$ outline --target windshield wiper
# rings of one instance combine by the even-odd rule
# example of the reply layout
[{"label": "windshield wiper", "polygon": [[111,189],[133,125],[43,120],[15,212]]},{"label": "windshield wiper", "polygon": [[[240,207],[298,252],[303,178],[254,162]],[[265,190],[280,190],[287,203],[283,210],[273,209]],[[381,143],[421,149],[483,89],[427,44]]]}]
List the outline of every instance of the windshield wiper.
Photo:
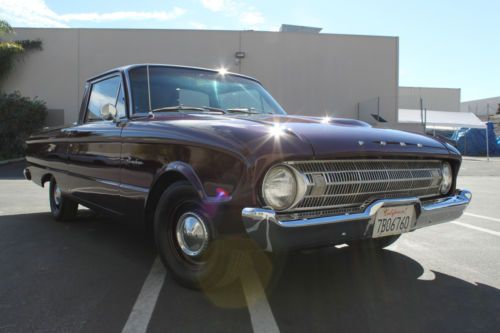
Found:
[{"label": "windshield wiper", "polygon": [[271,114],[271,112],[266,112],[264,111],[260,112],[256,110],[258,109],[252,108],[230,108],[225,110],[229,113],[236,113],[255,114],[263,114],[261,113]]},{"label": "windshield wiper", "polygon": [[218,108],[213,107],[205,106],[200,107],[194,106],[176,105],[178,106],[170,106],[158,108],[154,109],[150,111],[151,113],[158,112],[176,112],[186,110],[186,111],[205,112],[217,112],[225,114],[225,110]]}]

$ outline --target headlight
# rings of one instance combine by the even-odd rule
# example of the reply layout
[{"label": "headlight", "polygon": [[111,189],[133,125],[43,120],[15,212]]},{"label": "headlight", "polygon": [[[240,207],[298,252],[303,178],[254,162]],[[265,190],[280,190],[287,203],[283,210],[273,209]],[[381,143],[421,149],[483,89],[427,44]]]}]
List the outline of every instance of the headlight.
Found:
[{"label": "headlight", "polygon": [[300,175],[291,168],[285,165],[279,165],[271,168],[264,177],[262,188],[262,193],[265,204],[276,210],[284,210],[289,208],[301,199],[305,192],[306,186],[305,182]]},{"label": "headlight", "polygon": [[444,162],[442,166],[442,179],[440,189],[441,194],[447,194],[450,190],[452,185],[453,179],[452,170],[451,166],[448,162]]}]

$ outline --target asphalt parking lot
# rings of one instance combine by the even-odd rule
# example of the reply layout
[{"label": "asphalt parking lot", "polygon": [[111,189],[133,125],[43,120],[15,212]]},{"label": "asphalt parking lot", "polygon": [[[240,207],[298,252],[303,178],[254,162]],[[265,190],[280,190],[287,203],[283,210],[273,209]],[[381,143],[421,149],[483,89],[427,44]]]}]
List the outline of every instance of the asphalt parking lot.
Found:
[{"label": "asphalt parking lot", "polygon": [[465,159],[458,186],[473,191],[473,201],[466,214],[458,221],[432,227],[403,235],[397,243],[379,254],[363,255],[347,247],[300,253],[290,257],[279,278],[272,280],[272,288],[266,288],[269,264],[256,258],[249,258],[250,265],[242,272],[240,280],[218,292],[196,292],[179,287],[157,261],[154,245],[141,228],[128,222],[113,220],[82,209],[78,220],[67,224],[54,222],[50,216],[46,190],[21,178],[22,163],[0,166],[0,332],[72,332],[76,331],[95,332],[166,332],[329,332],[360,331],[383,332],[497,332],[500,324],[500,208],[498,197],[500,186],[500,160]]}]

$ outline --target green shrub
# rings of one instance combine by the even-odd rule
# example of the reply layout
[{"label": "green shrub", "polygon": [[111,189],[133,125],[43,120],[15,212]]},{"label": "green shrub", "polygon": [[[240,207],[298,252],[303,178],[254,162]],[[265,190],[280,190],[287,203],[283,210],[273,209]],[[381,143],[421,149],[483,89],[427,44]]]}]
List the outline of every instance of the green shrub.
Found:
[{"label": "green shrub", "polygon": [[24,156],[25,147],[25,141],[29,136],[42,128],[47,116],[47,109],[44,102],[36,98],[32,99],[20,95],[18,91],[10,94],[0,93],[0,160]]}]

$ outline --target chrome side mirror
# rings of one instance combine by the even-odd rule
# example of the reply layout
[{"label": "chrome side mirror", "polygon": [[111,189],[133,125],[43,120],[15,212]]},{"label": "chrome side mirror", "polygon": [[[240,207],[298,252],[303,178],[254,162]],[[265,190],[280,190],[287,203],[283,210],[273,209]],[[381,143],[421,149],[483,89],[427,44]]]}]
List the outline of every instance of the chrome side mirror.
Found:
[{"label": "chrome side mirror", "polygon": [[104,104],[101,108],[100,112],[103,120],[112,120],[116,117],[117,113],[117,111],[116,107],[112,104],[108,103],[109,104]]}]

